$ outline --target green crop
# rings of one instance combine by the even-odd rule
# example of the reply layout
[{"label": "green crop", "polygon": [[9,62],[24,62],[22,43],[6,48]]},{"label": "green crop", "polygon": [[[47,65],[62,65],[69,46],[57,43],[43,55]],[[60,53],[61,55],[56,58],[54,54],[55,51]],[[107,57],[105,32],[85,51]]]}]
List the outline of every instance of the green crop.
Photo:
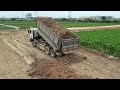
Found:
[{"label": "green crop", "polygon": [[103,52],[109,55],[112,55],[116,57],[120,57],[120,29],[114,29],[110,30],[103,30],[89,31],[85,31],[74,33],[79,36],[81,41],[80,40],[80,44],[89,48],[95,49],[101,52]]},{"label": "green crop", "polygon": [[[58,21],[60,24],[67,28],[74,27],[86,27],[99,26],[113,25],[119,25],[120,23],[104,23],[90,22],[82,22],[68,21]],[[2,24],[16,26],[20,27],[22,29],[27,29],[31,27],[35,27],[33,28],[38,27],[36,25],[36,21],[34,20],[28,20],[18,21],[6,20],[4,21],[0,21],[0,24]]]}]

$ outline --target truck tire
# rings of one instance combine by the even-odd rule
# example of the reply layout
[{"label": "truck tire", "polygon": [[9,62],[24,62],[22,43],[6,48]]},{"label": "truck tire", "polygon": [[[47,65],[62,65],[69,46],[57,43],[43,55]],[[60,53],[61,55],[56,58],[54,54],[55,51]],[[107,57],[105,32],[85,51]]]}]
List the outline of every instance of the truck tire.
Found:
[{"label": "truck tire", "polygon": [[33,47],[37,47],[37,43],[33,41],[32,40],[32,45]]},{"label": "truck tire", "polygon": [[56,54],[54,50],[55,49],[51,49],[50,51],[50,55],[55,58],[56,58]]},{"label": "truck tire", "polygon": [[64,54],[60,52],[56,52],[56,56],[58,57],[62,57],[63,55]]},{"label": "truck tire", "polygon": [[45,51],[49,56],[50,54],[50,47],[48,46],[45,47]]}]

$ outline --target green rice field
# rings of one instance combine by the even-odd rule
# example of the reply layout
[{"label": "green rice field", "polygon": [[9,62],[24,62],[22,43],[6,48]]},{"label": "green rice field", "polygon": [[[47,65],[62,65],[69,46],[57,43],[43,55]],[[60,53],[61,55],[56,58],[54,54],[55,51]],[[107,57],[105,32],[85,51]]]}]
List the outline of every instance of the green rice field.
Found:
[{"label": "green rice field", "polygon": [[75,34],[79,36],[81,41],[80,42],[81,45],[89,48],[96,49],[98,51],[103,52],[109,55],[112,55],[116,57],[120,57],[120,29],[114,29],[110,30],[104,30],[88,31],[76,32]]}]

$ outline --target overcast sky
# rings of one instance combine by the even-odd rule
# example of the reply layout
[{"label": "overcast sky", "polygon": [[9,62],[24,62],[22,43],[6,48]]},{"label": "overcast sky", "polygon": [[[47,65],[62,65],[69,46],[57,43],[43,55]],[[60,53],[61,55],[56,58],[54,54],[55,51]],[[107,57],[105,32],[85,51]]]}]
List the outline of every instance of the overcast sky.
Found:
[{"label": "overcast sky", "polygon": [[[120,18],[120,11],[71,11],[71,17],[76,18],[83,16],[113,16],[117,18]],[[35,16],[35,14],[36,16],[35,11],[0,11],[0,17],[8,17],[6,18],[13,17],[25,17],[26,13],[32,13],[32,16]],[[38,16],[44,16],[55,17],[53,18],[57,17],[56,18],[62,17],[66,17],[67,19],[68,15],[68,11],[37,11],[37,17]]]}]

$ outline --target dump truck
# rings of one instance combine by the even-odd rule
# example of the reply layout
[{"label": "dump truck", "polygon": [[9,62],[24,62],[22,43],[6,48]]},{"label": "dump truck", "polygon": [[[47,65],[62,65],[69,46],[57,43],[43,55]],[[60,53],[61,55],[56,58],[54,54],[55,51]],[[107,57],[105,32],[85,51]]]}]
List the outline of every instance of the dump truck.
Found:
[{"label": "dump truck", "polygon": [[30,35],[30,42],[31,42],[33,47],[37,47],[42,50],[44,50],[47,54],[52,56],[53,57],[61,56],[75,52],[79,46],[80,40],[81,39],[67,29],[60,24],[52,18],[50,17],[36,17],[36,20],[37,28],[30,28],[30,30],[28,30],[28,32]]}]

